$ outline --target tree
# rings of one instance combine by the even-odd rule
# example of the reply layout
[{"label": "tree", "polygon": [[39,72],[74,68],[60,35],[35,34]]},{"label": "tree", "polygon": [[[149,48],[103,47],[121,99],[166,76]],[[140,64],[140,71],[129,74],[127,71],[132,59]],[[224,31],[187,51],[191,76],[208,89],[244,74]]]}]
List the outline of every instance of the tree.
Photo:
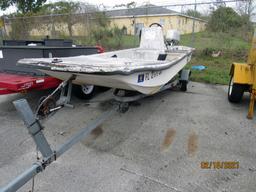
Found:
[{"label": "tree", "polygon": [[136,7],[136,3],[137,2],[134,1],[130,2],[126,4],[118,4],[113,7],[114,8],[126,7],[128,9],[135,8]]},{"label": "tree", "polygon": [[[46,4],[42,6],[38,12],[35,14],[39,15],[43,15],[62,14],[59,16],[55,16],[59,22],[63,22],[67,23],[68,27],[69,35],[71,36],[73,35],[72,30],[72,26],[78,22],[79,20],[79,16],[73,14],[81,13],[82,7],[80,3],[78,2],[58,1],[60,2]],[[51,30],[53,34],[52,33],[53,37],[55,32],[54,21],[51,21],[52,23],[52,28]]]},{"label": "tree", "polygon": [[217,1],[213,2],[213,4],[217,9],[221,7],[225,7],[226,5],[225,1],[221,0],[215,0]]},{"label": "tree", "polygon": [[80,9],[81,9],[80,4],[79,2],[74,2],[62,1],[58,1],[60,2],[46,4],[41,7],[37,13],[39,15],[45,14],[43,15],[50,14],[72,14],[79,13]]},{"label": "tree", "polygon": [[254,12],[256,5],[254,0],[242,0],[237,2],[237,9],[241,16],[243,21],[243,30],[246,36],[246,30],[248,34],[248,32],[253,31],[253,26],[251,21],[253,17],[254,15],[255,17],[255,10]]},{"label": "tree", "polygon": [[5,10],[11,6],[16,6],[19,13],[25,14],[29,12],[33,12],[34,13],[38,11],[41,7],[47,0],[0,0],[0,8],[3,10]]},{"label": "tree", "polygon": [[93,13],[92,16],[94,23],[97,27],[99,27],[108,28],[110,25],[110,20],[106,13],[105,12],[101,12],[100,11]]},{"label": "tree", "polygon": [[196,17],[197,18],[201,18],[202,16],[203,15],[199,12],[195,10],[189,9],[188,9],[185,14],[189,16]]},{"label": "tree", "polygon": [[128,9],[133,8],[137,7],[136,6],[136,2],[134,1],[131,2],[126,4],[126,6]]},{"label": "tree", "polygon": [[114,8],[119,8],[122,7],[120,8],[125,7],[127,6],[124,4],[117,4],[112,7]]},{"label": "tree", "polygon": [[232,8],[228,7],[219,7],[217,10],[213,11],[213,12],[208,23],[208,29],[214,32],[228,32],[234,30],[241,27],[243,25],[241,16],[236,13]]},{"label": "tree", "polygon": [[237,4],[237,9],[241,15],[247,15],[245,16],[249,17],[250,20],[251,16],[256,15],[254,14],[255,6],[254,0],[241,0],[243,1],[238,1]]}]

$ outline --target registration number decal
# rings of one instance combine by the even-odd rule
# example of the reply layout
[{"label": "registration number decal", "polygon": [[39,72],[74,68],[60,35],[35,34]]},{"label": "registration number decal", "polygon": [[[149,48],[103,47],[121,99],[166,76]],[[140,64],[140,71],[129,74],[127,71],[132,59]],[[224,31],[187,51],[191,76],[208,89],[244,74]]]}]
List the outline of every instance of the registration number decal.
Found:
[{"label": "registration number decal", "polygon": [[148,81],[155,78],[155,77],[159,77],[157,76],[161,75],[162,71],[151,71],[153,72],[149,72],[143,73],[138,75],[138,83],[145,82],[143,81]]}]

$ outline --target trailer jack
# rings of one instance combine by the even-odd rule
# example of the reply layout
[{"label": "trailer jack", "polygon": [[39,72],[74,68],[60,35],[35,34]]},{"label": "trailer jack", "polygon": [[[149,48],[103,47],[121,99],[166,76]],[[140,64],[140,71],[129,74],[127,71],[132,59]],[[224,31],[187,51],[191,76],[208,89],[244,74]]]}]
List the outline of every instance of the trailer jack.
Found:
[{"label": "trailer jack", "polygon": [[[39,100],[39,103],[35,113],[39,120],[40,119],[45,118],[49,116],[51,114],[65,106],[66,107],[74,108],[72,104],[70,104],[72,92],[72,81],[75,80],[76,76],[75,75],[71,75],[69,79],[66,80],[59,84],[59,85],[50,95],[41,97]],[[56,95],[60,90],[60,94],[58,99],[56,99]]]}]

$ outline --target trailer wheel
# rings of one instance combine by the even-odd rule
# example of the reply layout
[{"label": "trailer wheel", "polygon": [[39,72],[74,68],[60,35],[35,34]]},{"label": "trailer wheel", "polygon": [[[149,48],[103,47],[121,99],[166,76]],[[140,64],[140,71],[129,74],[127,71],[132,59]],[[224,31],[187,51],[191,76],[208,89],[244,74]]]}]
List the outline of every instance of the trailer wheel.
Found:
[{"label": "trailer wheel", "polygon": [[128,111],[129,109],[129,103],[127,102],[123,102],[119,104],[119,112],[124,113]]},{"label": "trailer wheel", "polygon": [[185,92],[186,90],[187,92],[187,86],[188,82],[185,80],[180,80],[180,90]]},{"label": "trailer wheel", "polygon": [[112,89],[108,87],[104,87],[100,86],[101,87],[98,87],[100,91],[104,92],[110,90],[108,89]]},{"label": "trailer wheel", "polygon": [[245,89],[246,89],[246,85],[235,83],[233,81],[233,76],[231,76],[229,84],[228,95],[228,100],[233,103],[239,103],[242,99]]},{"label": "trailer wheel", "polygon": [[74,93],[78,98],[83,99],[90,99],[95,95],[97,88],[96,86],[92,85],[74,85]]}]

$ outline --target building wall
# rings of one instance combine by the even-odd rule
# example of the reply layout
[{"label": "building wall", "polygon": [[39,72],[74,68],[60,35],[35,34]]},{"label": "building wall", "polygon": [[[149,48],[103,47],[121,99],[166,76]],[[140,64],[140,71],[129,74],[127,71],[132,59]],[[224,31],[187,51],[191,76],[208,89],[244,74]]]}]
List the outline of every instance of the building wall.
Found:
[{"label": "building wall", "polygon": [[[135,30],[135,26],[134,23],[143,25],[147,27],[148,26],[152,23],[159,23],[164,26],[163,27],[164,32],[165,34],[167,30],[171,29],[175,29],[179,30],[182,34],[192,33],[193,23],[193,19],[185,16],[169,15],[171,16],[144,16],[138,17],[132,18],[134,17],[129,17],[111,18],[111,25],[120,28],[126,27],[127,29],[127,34],[132,35],[133,35]],[[195,32],[199,32],[205,30],[206,22],[199,20],[195,20]]]},{"label": "building wall", "polygon": [[[56,38],[64,36],[69,36],[70,34],[68,28],[68,24],[64,22],[56,22],[55,21],[54,26],[50,23],[41,23],[40,25],[29,27],[32,29],[29,29],[29,35],[34,36],[46,36],[48,35],[54,38],[55,38],[54,33],[56,36]],[[72,35],[75,36],[86,36],[88,35],[90,30],[93,25],[92,23],[85,25],[84,23],[80,22],[77,23],[72,25]],[[5,25],[5,29],[7,36],[8,34],[9,36],[13,29],[12,28],[11,23],[6,23]],[[28,37],[23,37],[26,38]]]},{"label": "building wall", "polygon": [[[153,23],[159,23],[163,26],[164,34],[166,34],[167,30],[171,29],[175,29],[179,30],[182,34],[191,33],[193,25],[193,19],[188,17],[175,15],[165,15],[163,16],[148,16],[134,17],[136,18],[131,17],[127,17],[111,18],[110,20],[110,24],[112,27],[116,26],[121,29],[126,26],[128,36],[129,35],[133,35],[135,30],[135,26],[140,27],[147,27]],[[30,26],[29,29],[29,34],[32,36],[44,36],[49,35],[55,37],[64,35],[66,36],[70,35],[68,29],[68,23],[57,21],[59,22],[50,23],[46,20],[48,22],[41,22],[40,25]],[[72,36],[85,36],[89,34],[91,29],[96,26],[92,20],[89,20],[85,22],[84,21],[78,22],[72,26]],[[205,28],[206,22],[199,20],[195,20],[195,32],[203,31]],[[5,30],[8,35],[12,31],[12,27],[10,22],[5,23]]]}]

